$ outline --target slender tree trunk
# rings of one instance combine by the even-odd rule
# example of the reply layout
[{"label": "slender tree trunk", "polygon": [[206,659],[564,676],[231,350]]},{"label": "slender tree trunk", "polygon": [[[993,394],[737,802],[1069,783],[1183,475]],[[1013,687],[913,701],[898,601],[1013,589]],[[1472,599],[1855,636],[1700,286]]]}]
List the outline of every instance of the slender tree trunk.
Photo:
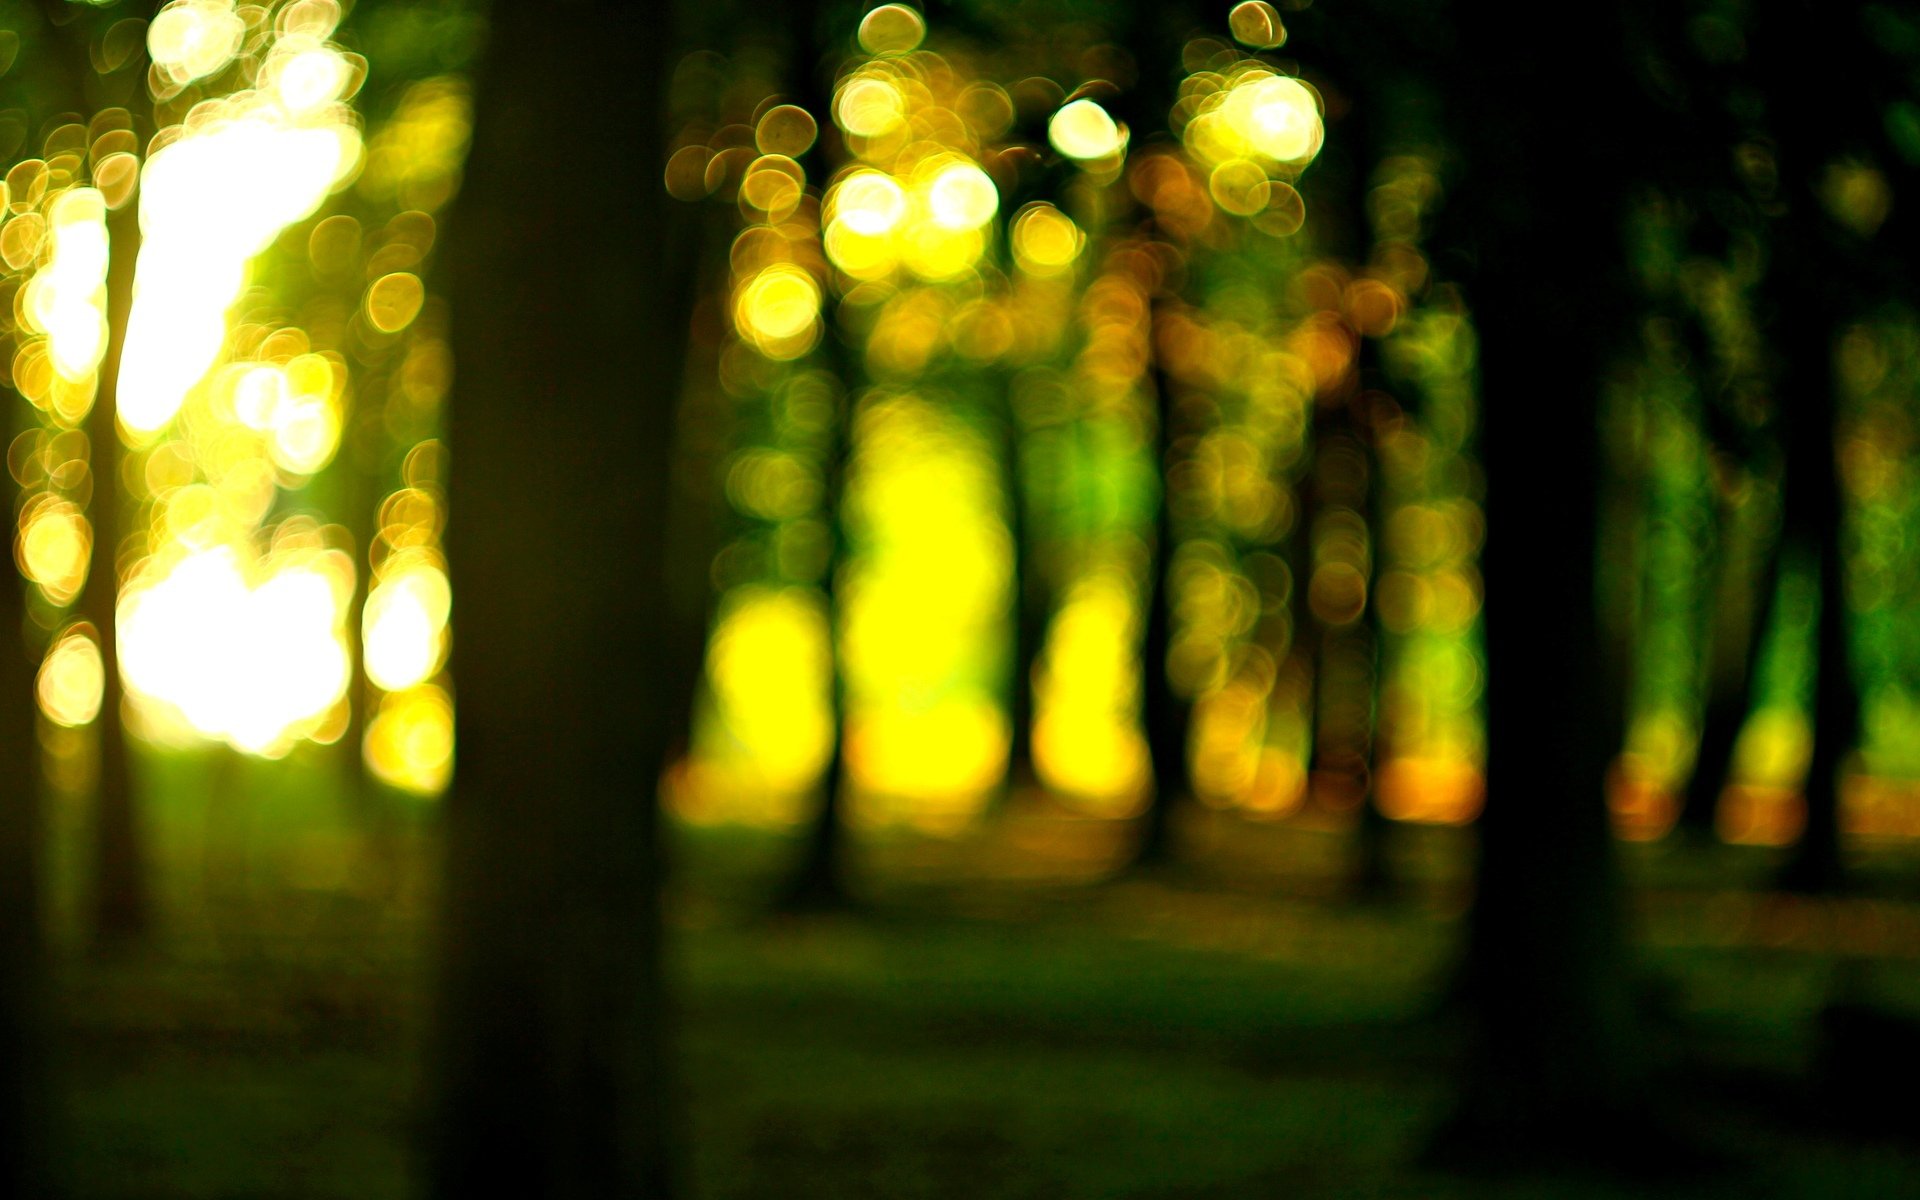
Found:
[{"label": "slender tree trunk", "polygon": [[[1378,781],[1389,750],[1383,735],[1388,678],[1387,630],[1381,616],[1377,590],[1384,571],[1383,554],[1385,525],[1389,512],[1380,420],[1378,411],[1366,414],[1367,434],[1362,443],[1368,452],[1368,478],[1366,502],[1369,560],[1367,576],[1364,636],[1367,644],[1370,696],[1367,743],[1364,749],[1367,789],[1358,817],[1353,889],[1361,898],[1382,899],[1391,895],[1395,885],[1387,858],[1394,826],[1380,807]],[[1360,352],[1363,376],[1378,352],[1375,338],[1364,339]]]},{"label": "slender tree trunk", "polygon": [[[1739,570],[1738,557],[1732,553],[1730,543],[1736,520],[1731,504],[1721,504],[1718,513],[1719,544],[1715,552],[1713,592],[1704,607],[1702,637],[1707,641],[1706,694],[1699,744],[1678,817],[1679,827],[1699,840],[1710,840],[1715,834],[1718,804],[1732,777],[1738,739],[1757,697],[1762,663],[1779,588],[1782,536],[1769,539],[1760,568],[1749,578]],[[1753,594],[1745,619],[1731,628],[1721,611],[1722,598],[1740,586],[1752,586]]]},{"label": "slender tree trunk", "polygon": [[1842,64],[1869,55],[1858,5],[1828,6],[1785,2],[1756,11],[1749,60],[1767,91],[1769,130],[1777,144],[1780,205],[1763,297],[1769,302],[1773,343],[1779,355],[1778,393],[1784,441],[1783,539],[1814,556],[1820,592],[1812,686],[1813,747],[1804,787],[1806,824],[1778,883],[1795,891],[1836,891],[1845,884],[1840,842],[1840,770],[1860,735],[1860,703],[1852,667],[1845,579],[1845,504],[1836,461],[1839,400],[1834,354],[1839,331],[1869,286],[1875,258],[1892,253],[1884,242],[1874,256],[1825,212],[1820,193],[1839,136],[1852,137],[1880,122],[1881,109],[1872,97],[1871,78],[1858,91],[1830,78],[1826,86],[1801,90],[1788,77],[1801,63]]},{"label": "slender tree trunk", "polygon": [[1802,301],[1803,289],[1782,279],[1783,304],[1778,316],[1786,360],[1783,378],[1787,431],[1783,539],[1814,556],[1820,594],[1813,655],[1812,752],[1803,789],[1806,819],[1804,830],[1777,882],[1796,891],[1827,892],[1840,889],[1846,881],[1840,851],[1840,777],[1842,765],[1859,738],[1859,699],[1853,676],[1844,572],[1844,504],[1835,459],[1834,421],[1836,404],[1832,359],[1834,332],[1831,316]]},{"label": "slender tree trunk", "polygon": [[116,607],[118,591],[117,554],[122,537],[121,446],[117,428],[117,382],[127,329],[140,236],[136,206],[131,202],[109,215],[110,260],[107,278],[109,341],[100,372],[100,386],[88,423],[94,485],[91,509],[94,543],[82,609],[96,629],[103,668],[102,702],[95,724],[98,766],[94,805],[95,857],[93,913],[95,937],[103,944],[123,943],[144,936],[151,921],[143,839],[129,771],[128,750],[122,722],[124,695],[118,664]]},{"label": "slender tree trunk", "polygon": [[1011,635],[1012,639],[1008,703],[1010,734],[1007,772],[1008,790],[1034,778],[1032,727],[1035,716],[1033,680],[1044,645],[1049,613],[1048,591],[1035,550],[1034,509],[1027,494],[1028,484],[1022,460],[1023,445],[1022,428],[1012,400],[1012,388],[1007,386],[1001,416],[1004,431],[1001,451],[1004,457],[1003,479],[1006,495],[1009,540],[1013,551]]},{"label": "slender tree trunk", "polygon": [[851,367],[834,331],[829,327],[823,339],[833,347],[832,356],[842,369],[836,372],[841,384],[823,468],[824,492],[831,547],[823,585],[825,591],[833,741],[821,782],[821,803],[806,831],[798,860],[775,906],[786,911],[842,910],[852,905],[847,883],[847,835],[843,805],[846,782],[847,691],[842,654],[845,615],[841,601],[847,542],[843,511],[855,397],[850,393]]},{"label": "slender tree trunk", "polygon": [[670,509],[676,408],[691,305],[692,249],[661,187],[663,94],[673,62],[673,9],[607,2],[495,6],[465,187],[447,242],[460,377],[450,427],[449,555],[456,599],[459,756],[447,810],[447,849],[430,1194],[655,1197],[672,1192],[674,1119],[666,1036],[670,1013],[661,982],[659,776],[680,744],[700,655],[699,618],[685,574],[705,569],[698,554],[678,551]]},{"label": "slender tree trunk", "polygon": [[[774,905],[786,912],[843,910],[852,904],[847,884],[848,839],[845,819],[847,694],[841,650],[844,630],[842,579],[848,548],[843,516],[845,488],[855,410],[857,369],[852,353],[835,326],[831,299],[823,313],[820,352],[839,389],[822,465],[824,515],[829,532],[829,552],[822,582],[825,597],[832,743],[820,783],[821,801],[804,833],[799,856]],[[827,48],[842,31],[829,28],[824,0],[801,0],[787,9],[790,50],[789,76],[797,102],[819,122],[819,134],[808,157],[814,184],[823,188],[832,166],[825,149],[833,135],[831,78],[824,73]]]},{"label": "slender tree trunk", "polygon": [[1132,867],[1162,865],[1176,857],[1172,828],[1174,810],[1189,786],[1188,744],[1191,703],[1177,692],[1167,671],[1174,630],[1172,580],[1179,540],[1168,490],[1176,438],[1176,399],[1171,381],[1157,365],[1151,374],[1157,405],[1154,460],[1163,491],[1156,508],[1150,585],[1141,660],[1144,722],[1153,786],[1131,859]]}]

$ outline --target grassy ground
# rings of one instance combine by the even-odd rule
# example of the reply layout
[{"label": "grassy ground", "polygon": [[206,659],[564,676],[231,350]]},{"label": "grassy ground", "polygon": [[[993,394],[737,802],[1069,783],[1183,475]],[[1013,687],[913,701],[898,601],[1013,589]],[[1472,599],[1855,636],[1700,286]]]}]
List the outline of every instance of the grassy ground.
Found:
[{"label": "grassy ground", "polygon": [[[1190,828],[1191,866],[1146,880],[1106,881],[1118,830],[1049,812],[1042,803],[960,842],[883,838],[864,847],[860,915],[772,920],[761,909],[787,848],[769,835],[686,833],[670,908],[681,1003],[688,1174],[699,1197],[1920,1196],[1920,1150],[1899,1107],[1877,1136],[1842,1131],[1809,1076],[1812,1014],[1840,981],[1894,1009],[1920,1013],[1920,908],[1911,902],[1912,854],[1890,851],[1865,864],[1881,898],[1823,905],[1763,895],[1764,853],[1630,847],[1664,1109],[1727,1162],[1724,1172],[1687,1181],[1457,1177],[1417,1165],[1446,1104],[1457,1040],[1435,1012],[1465,900],[1471,839],[1450,830],[1408,830],[1397,852],[1404,893],[1391,903],[1352,904],[1342,893],[1343,838],[1323,831],[1208,820]],[[214,759],[167,764],[169,805],[156,815],[168,923],[155,948],[105,961],[69,952],[58,979],[69,1170],[77,1195],[96,1197],[388,1197],[410,1192],[432,843],[427,814],[349,804],[311,773],[228,768]],[[1915,1086],[1895,1053],[1887,1083]]]}]

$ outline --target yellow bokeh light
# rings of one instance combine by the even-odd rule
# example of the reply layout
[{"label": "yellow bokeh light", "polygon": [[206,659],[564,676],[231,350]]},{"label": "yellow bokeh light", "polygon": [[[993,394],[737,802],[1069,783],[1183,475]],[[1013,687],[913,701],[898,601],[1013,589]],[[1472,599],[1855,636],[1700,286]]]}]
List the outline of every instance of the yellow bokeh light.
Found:
[{"label": "yellow bokeh light", "polygon": [[54,642],[42,663],[36,682],[36,693],[41,710],[50,722],[67,727],[82,726],[94,720],[101,707],[104,689],[104,665],[91,626],[83,625],[69,630]]},{"label": "yellow bokeh light", "polygon": [[1051,204],[1036,202],[1026,206],[1016,215],[1011,229],[1012,248],[1017,262],[1027,272],[1038,275],[1060,274],[1070,269],[1078,257],[1085,243],[1085,236],[1072,219]]},{"label": "yellow bokeh light", "polygon": [[31,326],[47,335],[49,356],[57,374],[70,381],[90,380],[106,348],[105,283],[108,259],[108,239],[105,222],[106,204],[99,190],[78,187],[61,194],[47,206],[52,252],[45,266],[27,284],[24,308]]},{"label": "yellow bokeh light", "polygon": [[40,587],[55,604],[67,604],[78,594],[85,581],[91,549],[92,531],[86,516],[74,505],[65,501],[51,499],[43,495],[23,513],[17,549],[18,563],[24,575]]},{"label": "yellow bokeh light", "polygon": [[365,734],[364,759],[374,774],[389,785],[418,795],[433,795],[445,789],[452,772],[455,735],[453,705],[446,691],[431,683],[384,697]]},{"label": "yellow bokeh light", "polygon": [[329,47],[317,46],[285,56],[275,64],[272,86],[281,105],[291,114],[302,114],[340,99],[352,79],[353,71],[343,55]]},{"label": "yellow bokeh light", "polygon": [[761,116],[755,127],[755,144],[762,154],[777,154],[796,159],[810,149],[817,137],[817,123],[806,109],[790,104],[774,106]]},{"label": "yellow bokeh light", "polygon": [[1299,80],[1285,76],[1249,73],[1229,92],[1222,106],[1222,114],[1236,132],[1258,153],[1279,163],[1301,163],[1318,153],[1323,133],[1316,97]]},{"label": "yellow bokeh light", "polygon": [[873,55],[896,55],[910,52],[920,45],[926,34],[925,21],[919,12],[903,4],[885,4],[874,9],[863,18],[858,29],[858,41],[863,50]]},{"label": "yellow bokeh light", "polygon": [[1248,216],[1264,210],[1268,203],[1271,182],[1265,170],[1257,164],[1245,158],[1234,158],[1218,164],[1209,176],[1209,191],[1220,208],[1235,215]]},{"label": "yellow bokeh light", "polygon": [[371,324],[383,333],[395,333],[409,325],[418,314],[425,300],[425,287],[418,275],[402,271],[388,274],[377,280],[369,287],[366,298],[366,313]]},{"label": "yellow bokeh light", "polygon": [[834,218],[852,232],[865,237],[880,237],[892,233],[907,215],[908,205],[904,189],[891,177],[877,170],[863,169],[854,172],[838,183],[831,192],[830,207]]},{"label": "yellow bokeh light", "polygon": [[998,190],[989,176],[978,166],[969,162],[951,162],[938,168],[927,181],[925,191],[928,214],[934,224],[945,230],[962,231],[977,229],[991,221],[997,212],[999,201]]},{"label": "yellow bokeh light", "polygon": [[1049,787],[1099,811],[1122,815],[1137,806],[1151,777],[1145,746],[1137,728],[1138,683],[1131,648],[1137,639],[1138,607],[1135,590],[1123,576],[1110,573],[1091,577],[1075,586],[1051,624],[1034,685],[1035,723],[1033,734],[1034,766],[1041,780]]},{"label": "yellow bokeh light", "polygon": [[881,137],[894,131],[904,123],[906,115],[906,102],[898,86],[890,79],[875,75],[860,75],[849,80],[841,88],[834,105],[835,119],[847,133],[860,137]]},{"label": "yellow bokeh light", "polygon": [[1229,28],[1237,42],[1256,49],[1273,49],[1285,44],[1287,33],[1278,11],[1265,0],[1245,0],[1232,9],[1228,17]]},{"label": "yellow bokeh light", "polygon": [[177,0],[156,14],[148,28],[148,51],[154,63],[178,84],[209,76],[225,67],[239,53],[247,28],[231,0]]},{"label": "yellow bokeh light", "polygon": [[245,92],[216,101],[204,120],[189,116],[182,135],[153,154],[143,171],[139,205],[143,241],[138,260],[119,396],[121,425],[135,434],[151,434],[171,421],[189,391],[218,359],[225,341],[227,311],[244,286],[248,262],[288,225],[307,216],[359,166],[361,136],[344,110],[335,105],[295,117],[265,92]]},{"label": "yellow bokeh light", "polygon": [[183,732],[219,739],[249,753],[277,755],[320,726],[345,694],[348,678],[348,657],[343,628],[354,575],[351,560],[338,550],[298,553],[247,563],[232,546],[218,545],[151,563],[123,589],[117,612],[121,666],[129,691],[151,709],[149,724],[157,729],[185,727]]},{"label": "yellow bokeh light", "polygon": [[392,572],[368,594],[363,612],[363,662],[368,679],[385,691],[401,691],[425,682],[433,676],[445,659],[451,593],[446,573],[434,563],[420,562]]},{"label": "yellow bokeh light", "polygon": [[1102,106],[1090,99],[1083,98],[1072,101],[1058,110],[1048,122],[1048,140],[1058,152],[1069,158],[1085,162],[1110,158],[1124,149],[1127,141],[1126,132]]},{"label": "yellow bokeh light", "polygon": [[763,785],[777,791],[794,791],[811,785],[824,768],[832,746],[832,716],[828,706],[829,674],[825,617],[816,595],[800,588],[742,590],[722,615],[708,644],[707,667],[716,707],[732,747],[756,765]]},{"label": "yellow bokeh light", "polygon": [[813,277],[797,265],[777,263],[757,273],[741,288],[735,303],[736,328],[767,356],[781,360],[795,358],[809,350],[818,336],[821,291]]}]

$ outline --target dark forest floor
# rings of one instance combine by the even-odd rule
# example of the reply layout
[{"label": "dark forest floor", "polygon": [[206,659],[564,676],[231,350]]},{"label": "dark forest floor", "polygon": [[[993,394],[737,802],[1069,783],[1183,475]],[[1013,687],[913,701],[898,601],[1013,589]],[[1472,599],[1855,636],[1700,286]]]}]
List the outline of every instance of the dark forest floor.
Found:
[{"label": "dark forest floor", "polygon": [[[685,832],[671,912],[681,1011],[689,1192],[700,1197],[1901,1197],[1920,1195],[1920,1124],[1911,1120],[1920,1064],[1911,1044],[1888,1049],[1883,1108],[1815,1087],[1815,1011],[1837,990],[1920,1016],[1920,852],[1891,848],[1865,861],[1873,899],[1813,903],[1759,893],[1771,856],[1752,850],[1630,847],[1659,1104],[1685,1136],[1712,1149],[1726,1168],[1691,1180],[1454,1177],[1416,1165],[1446,1107],[1458,1036],[1437,1003],[1460,928],[1472,839],[1456,830],[1406,830],[1395,852],[1403,892],[1390,901],[1353,903],[1343,893],[1345,839],[1330,832],[1212,818],[1189,827],[1190,865],[1122,882],[1106,878],[1118,829],[1049,812],[1043,802],[959,842],[889,837],[862,846],[858,915],[768,918],[762,908],[788,847],[770,834]],[[395,818],[372,843],[349,831],[339,803],[282,793],[274,820],[238,833],[200,810],[159,815],[168,929],[155,948],[104,961],[68,954],[57,987],[69,1175],[80,1197],[381,1197],[409,1195],[419,1100],[431,822]]]}]

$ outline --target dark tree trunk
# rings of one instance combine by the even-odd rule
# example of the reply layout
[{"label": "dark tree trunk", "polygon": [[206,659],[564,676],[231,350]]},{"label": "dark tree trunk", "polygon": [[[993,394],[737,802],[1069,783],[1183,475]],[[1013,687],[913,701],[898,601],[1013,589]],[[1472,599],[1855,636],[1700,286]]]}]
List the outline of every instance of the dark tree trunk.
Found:
[{"label": "dark tree trunk", "polygon": [[805,833],[798,859],[775,907],[788,912],[844,910],[853,903],[847,884],[848,839],[844,811],[847,692],[841,655],[843,611],[840,574],[846,560],[846,533],[843,520],[843,499],[855,399],[849,390],[851,365],[831,326],[822,335],[837,365],[841,386],[823,468],[825,504],[831,546],[823,585],[826,597],[828,655],[832,722],[832,745],[820,784],[821,803]]},{"label": "dark tree trunk", "polygon": [[1173,570],[1178,544],[1171,499],[1166,493],[1178,434],[1174,427],[1177,405],[1171,381],[1157,365],[1151,374],[1158,408],[1153,458],[1164,490],[1156,507],[1150,585],[1141,660],[1144,722],[1153,786],[1130,861],[1136,867],[1164,864],[1175,857],[1172,828],[1175,807],[1188,788],[1190,701],[1176,691],[1167,669],[1173,634]]},{"label": "dark tree trunk", "polygon": [[0,1195],[26,1197],[46,1195],[49,1187],[45,1146],[48,1108],[45,1065],[45,1031],[39,903],[40,815],[39,799],[40,753],[36,737],[32,669],[19,639],[23,621],[21,582],[11,572],[0,583]]},{"label": "dark tree trunk", "polygon": [[1033,680],[1044,644],[1049,614],[1049,589],[1039,570],[1039,557],[1035,552],[1034,508],[1027,493],[1028,485],[1022,461],[1022,432],[1010,385],[1003,391],[1008,401],[1002,406],[1004,471],[1009,539],[1013,551],[1011,645],[1008,702],[1010,733],[1007,773],[1008,791],[1034,779],[1032,728],[1035,712]]},{"label": "dark tree trunk", "polygon": [[447,810],[447,853],[430,1194],[657,1197],[672,1191],[674,1126],[661,962],[657,781],[681,741],[699,661],[702,558],[673,531],[675,416],[691,306],[692,248],[663,190],[663,91],[673,68],[672,8],[609,3],[496,5],[464,192],[446,246],[460,375],[450,426],[449,554],[456,599],[459,756]]},{"label": "dark tree trunk", "polygon": [[[1702,636],[1707,642],[1706,697],[1695,763],[1682,798],[1677,825],[1700,842],[1714,838],[1719,801],[1732,779],[1737,742],[1756,699],[1760,670],[1779,590],[1782,536],[1769,539],[1760,568],[1747,578],[1729,544],[1737,521],[1732,504],[1721,503],[1717,513],[1718,546],[1715,550],[1712,591],[1704,606]],[[1754,588],[1744,620],[1730,628],[1721,609],[1723,598],[1742,585]]]},{"label": "dark tree trunk", "polygon": [[[1380,393],[1377,405],[1367,414],[1368,484],[1365,508],[1369,547],[1364,636],[1369,657],[1370,705],[1367,742],[1364,751],[1366,791],[1358,817],[1352,887],[1358,897],[1377,900],[1390,897],[1396,885],[1387,859],[1394,827],[1380,806],[1378,781],[1391,747],[1385,744],[1383,700],[1387,694],[1388,672],[1387,630],[1381,616],[1377,590],[1384,572],[1383,553],[1388,506],[1381,408],[1387,406],[1387,398]],[[1376,340],[1367,338],[1360,348],[1363,381],[1378,352]]]},{"label": "dark tree trunk", "polygon": [[1618,30],[1606,11],[1549,55],[1516,42],[1511,10],[1486,3],[1466,9],[1462,42],[1481,48],[1480,69],[1461,83],[1469,176],[1463,195],[1477,246],[1471,296],[1479,335],[1488,534],[1485,548],[1488,777],[1477,894],[1469,917],[1464,983],[1474,1026],[1462,1106],[1441,1139],[1440,1154],[1510,1163],[1520,1149],[1544,1157],[1602,1158],[1620,1143],[1620,1121],[1638,1112],[1636,1042],[1631,1028],[1621,910],[1603,783],[1622,723],[1595,598],[1596,533],[1603,464],[1597,425],[1604,373],[1626,309],[1619,181],[1629,170],[1618,89],[1593,86],[1594,79],[1631,79]]},{"label": "dark tree trunk", "polygon": [[1860,703],[1852,668],[1845,580],[1845,505],[1836,460],[1839,400],[1833,352],[1842,323],[1861,305],[1873,271],[1891,260],[1903,286],[1911,287],[1884,243],[1875,259],[1823,212],[1819,194],[1826,169],[1839,149],[1879,126],[1881,113],[1864,78],[1858,89],[1830,76],[1805,94],[1780,75],[1805,62],[1820,63],[1826,70],[1871,57],[1858,7],[1779,4],[1756,14],[1751,62],[1769,93],[1769,130],[1777,141],[1780,202],[1766,287],[1773,343],[1780,354],[1778,395],[1785,448],[1782,539],[1814,556],[1820,596],[1815,644],[1812,705],[1813,743],[1804,789],[1805,829],[1778,881],[1797,891],[1837,891],[1845,882],[1840,843],[1840,769],[1860,734]]},{"label": "dark tree trunk", "polygon": [[[1782,378],[1786,433],[1786,469],[1783,500],[1783,541],[1812,556],[1817,571],[1819,596],[1812,674],[1812,752],[1803,789],[1806,819],[1804,831],[1779,876],[1780,885],[1795,891],[1824,892],[1838,890],[1846,880],[1840,853],[1840,771],[1846,756],[1855,746],[1859,731],[1859,699],[1853,676],[1844,575],[1844,505],[1835,458],[1834,422],[1836,402],[1832,355],[1835,331],[1830,313],[1804,301],[1805,289],[1783,278],[1778,323],[1785,361]],[[1787,268],[1798,255],[1786,249]]]},{"label": "dark tree trunk", "polygon": [[[849,347],[836,330],[830,298],[822,314],[821,356],[838,383],[835,414],[828,432],[822,469],[824,517],[829,531],[829,551],[822,581],[826,602],[827,659],[829,668],[832,744],[819,786],[822,800],[804,834],[797,860],[774,904],[784,912],[837,911],[852,906],[847,883],[848,838],[845,819],[847,694],[841,652],[844,616],[840,575],[846,565],[848,548],[843,513],[858,371]],[[819,122],[819,134],[807,158],[813,186],[823,188],[833,166],[826,151],[833,136],[831,71],[838,65],[825,50],[843,30],[830,29],[824,0],[803,0],[788,9],[791,60],[789,70],[797,102]]]},{"label": "dark tree trunk", "polygon": [[120,480],[121,445],[117,429],[117,382],[131,304],[133,276],[141,237],[135,205],[131,202],[108,216],[111,251],[107,278],[109,341],[100,372],[100,388],[88,423],[94,485],[91,513],[94,543],[82,609],[97,631],[103,669],[102,703],[94,726],[98,745],[94,814],[95,869],[93,901],[94,934],[101,944],[126,943],[146,933],[150,918],[143,840],[130,777],[127,746],[122,721],[124,695],[118,668],[116,606],[118,589],[117,554],[122,535]]}]

